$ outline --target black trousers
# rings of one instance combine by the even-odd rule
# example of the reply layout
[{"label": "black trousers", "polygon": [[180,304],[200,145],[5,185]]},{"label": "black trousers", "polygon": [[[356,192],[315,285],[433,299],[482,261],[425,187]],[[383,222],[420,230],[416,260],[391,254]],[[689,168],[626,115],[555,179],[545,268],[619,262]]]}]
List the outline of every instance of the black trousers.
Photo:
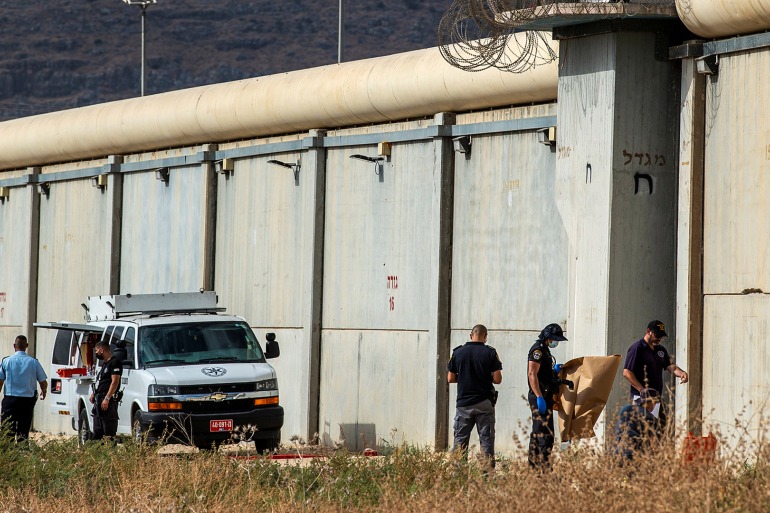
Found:
[{"label": "black trousers", "polygon": [[93,439],[99,440],[105,437],[115,437],[117,430],[119,417],[118,416],[118,404],[114,399],[110,399],[109,406],[106,411],[101,409],[101,403],[104,398],[96,397],[96,401],[92,410],[94,422],[93,431]]},{"label": "black trousers", "polygon": [[547,468],[549,465],[549,459],[554,443],[554,433],[553,404],[546,394],[546,399],[547,411],[545,415],[541,415],[538,411],[536,397],[531,391],[528,395],[528,400],[532,414],[532,430],[530,436],[528,456],[528,461],[531,467],[536,468]]},{"label": "black trousers", "polygon": [[2,423],[8,425],[11,434],[17,440],[23,440],[28,438],[32,422],[34,409],[37,397],[29,397],[5,396],[2,401],[2,406],[0,412],[0,419],[2,419]]}]

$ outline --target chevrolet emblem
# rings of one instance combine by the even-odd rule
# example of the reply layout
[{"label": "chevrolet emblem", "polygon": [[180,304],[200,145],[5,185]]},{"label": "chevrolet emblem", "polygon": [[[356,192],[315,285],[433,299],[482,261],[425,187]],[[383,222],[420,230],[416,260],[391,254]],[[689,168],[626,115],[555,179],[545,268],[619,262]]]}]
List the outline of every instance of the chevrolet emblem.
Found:
[{"label": "chevrolet emblem", "polygon": [[220,401],[224,400],[228,397],[227,394],[220,392],[216,392],[218,393],[211,394],[209,397],[210,400],[216,401]]}]

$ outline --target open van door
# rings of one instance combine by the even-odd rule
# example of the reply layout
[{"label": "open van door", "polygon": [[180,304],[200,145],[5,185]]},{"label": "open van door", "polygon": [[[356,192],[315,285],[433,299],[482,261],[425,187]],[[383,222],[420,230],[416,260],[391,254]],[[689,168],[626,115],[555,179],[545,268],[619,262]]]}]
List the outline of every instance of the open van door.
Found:
[{"label": "open van door", "polygon": [[59,323],[34,323],[33,327],[57,330],[51,357],[49,395],[50,393],[49,410],[54,414],[75,417],[80,413],[72,410],[77,406],[77,396],[87,390],[93,380],[93,345],[91,341],[100,338],[104,328],[91,325],[61,322]]}]

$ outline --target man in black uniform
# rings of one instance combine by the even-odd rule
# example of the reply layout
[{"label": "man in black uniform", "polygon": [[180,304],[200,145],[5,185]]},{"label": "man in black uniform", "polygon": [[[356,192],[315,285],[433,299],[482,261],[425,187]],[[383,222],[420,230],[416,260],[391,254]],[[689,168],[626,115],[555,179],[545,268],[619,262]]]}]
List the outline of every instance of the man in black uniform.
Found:
[{"label": "man in black uniform", "polygon": [[118,419],[118,402],[114,396],[118,390],[122,374],[122,361],[112,356],[109,344],[105,341],[100,341],[95,346],[95,354],[97,359],[103,362],[99,372],[96,377],[95,388],[89,399],[94,405],[92,412],[94,417],[93,438],[97,440],[107,437],[114,437],[117,431]]},{"label": "man in black uniform", "polygon": [[556,347],[560,341],[566,341],[562,328],[557,324],[553,323],[548,325],[540,332],[537,342],[529,349],[527,374],[529,386],[528,400],[532,413],[532,431],[530,437],[528,460],[531,467],[536,468],[546,468],[549,463],[549,458],[554,442],[553,395],[558,389],[558,375],[561,365],[557,365],[549,350]]},{"label": "man in black uniform", "polygon": [[500,384],[502,380],[502,364],[495,349],[486,345],[487,337],[487,328],[482,325],[475,325],[470,334],[471,341],[454,349],[447,367],[447,383],[457,383],[456,415],[454,421],[454,450],[467,451],[468,444],[473,427],[476,426],[480,444],[489,465],[494,468],[495,414],[496,393],[493,384]]}]

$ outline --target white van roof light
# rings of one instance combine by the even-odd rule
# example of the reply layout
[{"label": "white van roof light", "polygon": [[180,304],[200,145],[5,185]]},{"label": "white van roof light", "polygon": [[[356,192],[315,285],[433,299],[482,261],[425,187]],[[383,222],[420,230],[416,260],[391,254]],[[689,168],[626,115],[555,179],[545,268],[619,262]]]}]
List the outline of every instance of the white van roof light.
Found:
[{"label": "white van roof light", "polygon": [[188,293],[137,294],[94,296],[89,296],[86,306],[86,321],[94,321],[111,320],[129,315],[142,314],[198,313],[214,313],[224,311],[226,308],[217,307],[217,296],[215,291],[201,291]]}]

